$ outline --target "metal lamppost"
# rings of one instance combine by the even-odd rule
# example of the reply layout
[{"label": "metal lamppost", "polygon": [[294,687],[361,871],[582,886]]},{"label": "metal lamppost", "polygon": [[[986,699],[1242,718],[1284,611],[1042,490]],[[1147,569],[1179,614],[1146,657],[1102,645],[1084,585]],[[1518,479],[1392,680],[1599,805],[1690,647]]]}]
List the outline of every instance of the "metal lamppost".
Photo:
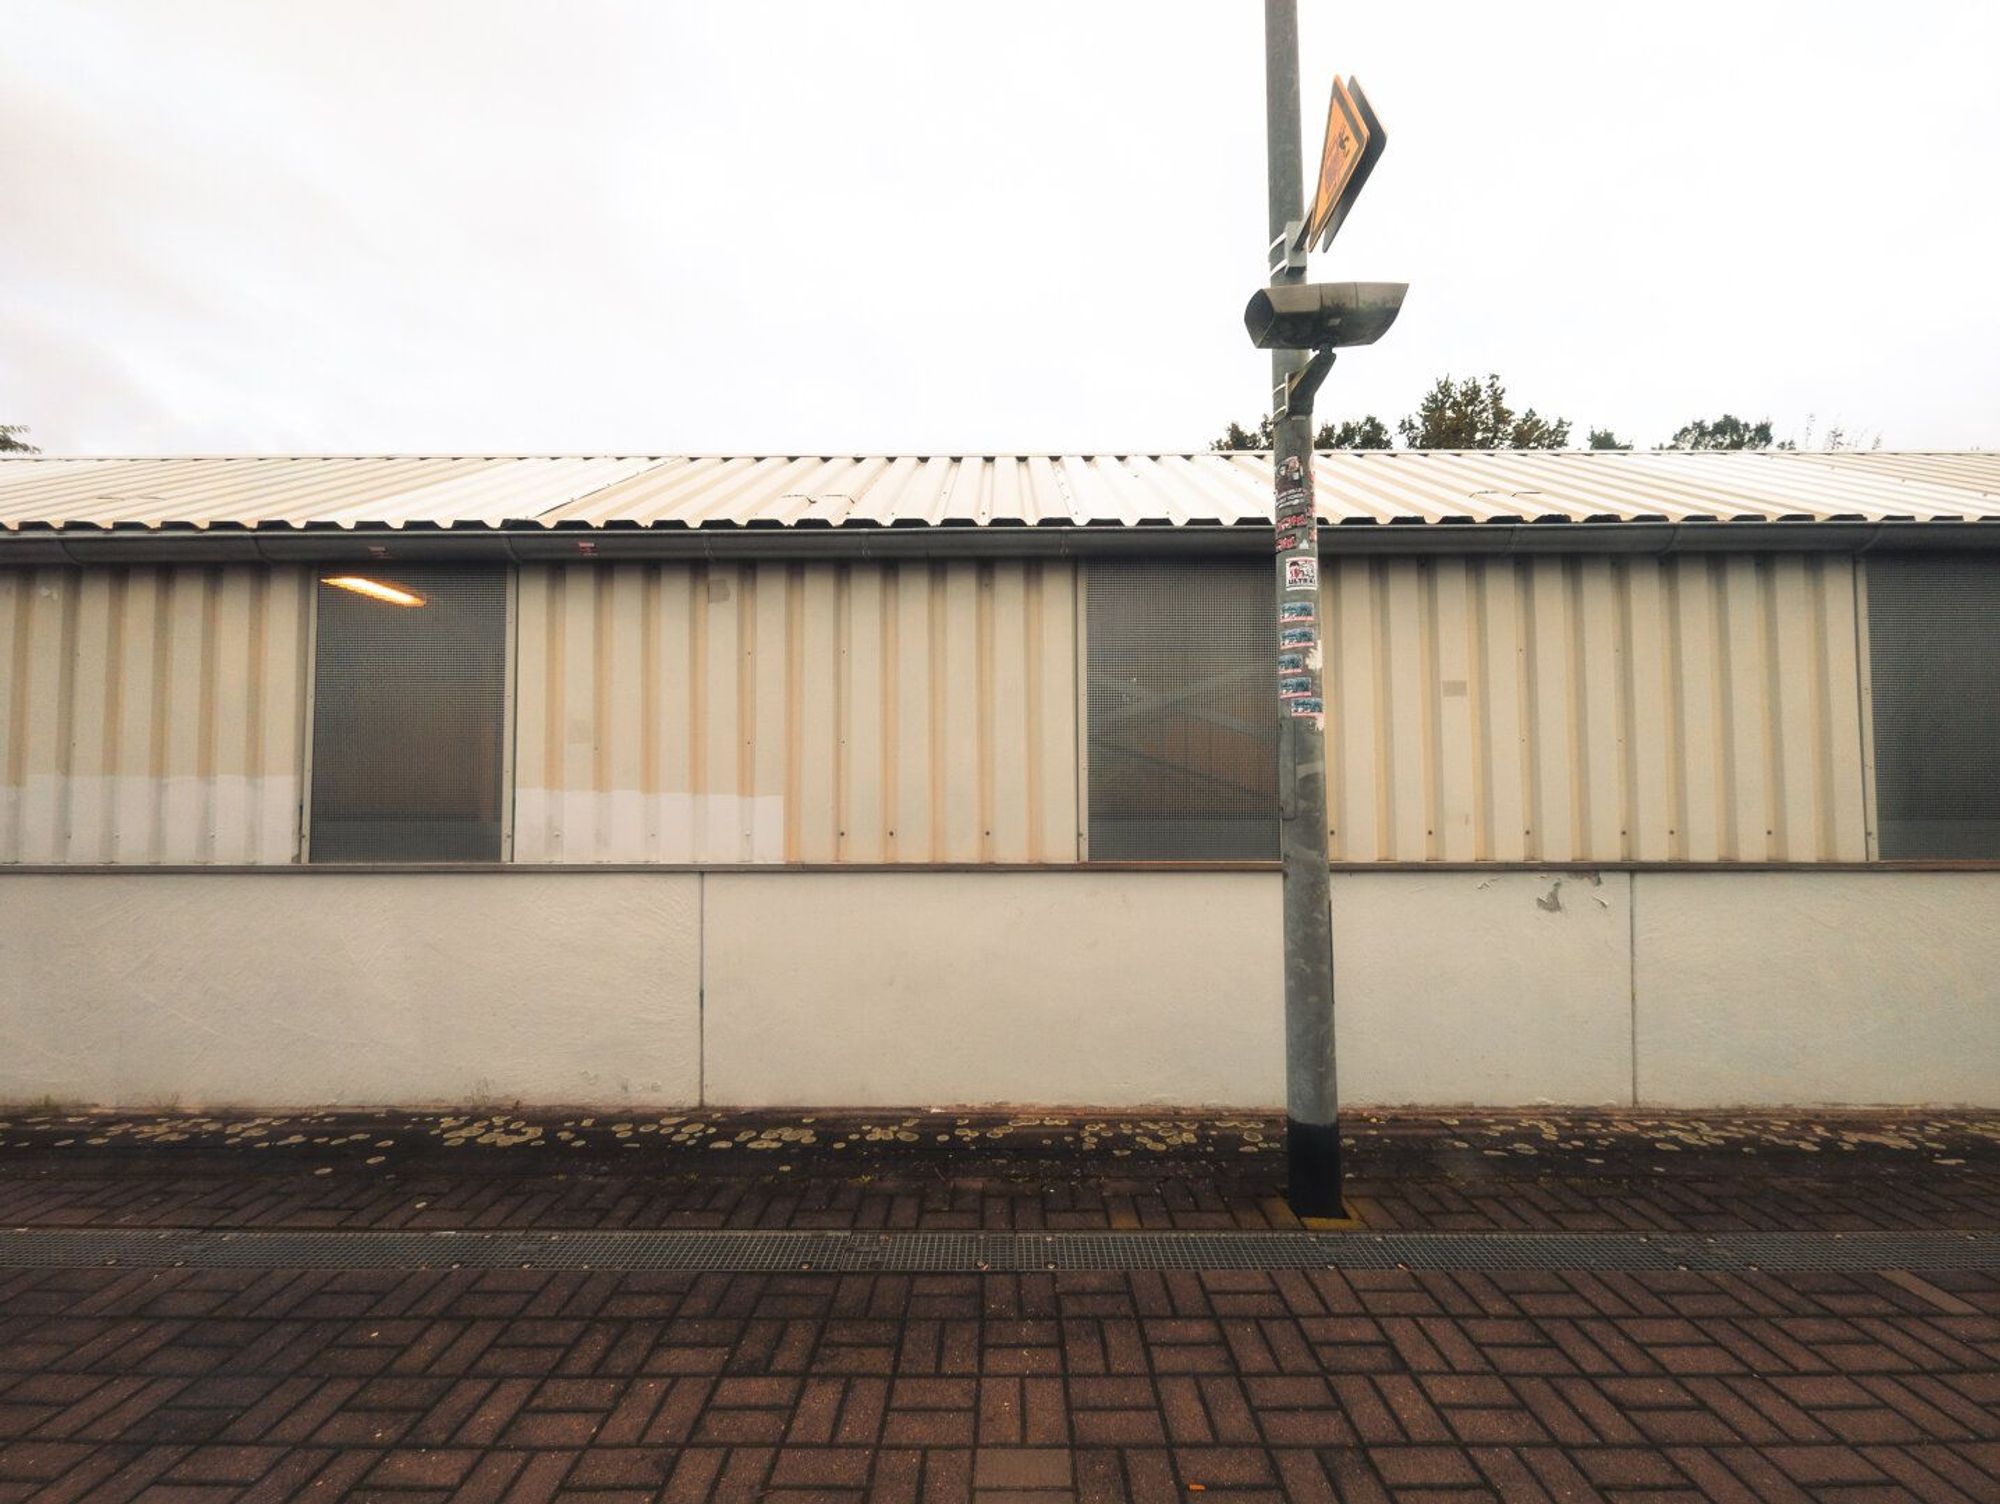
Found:
[{"label": "metal lamppost", "polygon": [[1270,285],[1251,298],[1245,323],[1256,346],[1271,349],[1276,572],[1278,726],[1286,1033],[1288,1201],[1295,1215],[1311,1221],[1344,1217],[1335,1058],[1333,968],[1318,533],[1313,487],[1312,412],[1313,396],[1333,365],[1336,348],[1371,343],[1387,330],[1400,308],[1406,285],[1377,283],[1307,284],[1304,279],[1307,245],[1330,243],[1386,140],[1357,85],[1336,83],[1313,214],[1303,217],[1296,0],[1265,0]]}]

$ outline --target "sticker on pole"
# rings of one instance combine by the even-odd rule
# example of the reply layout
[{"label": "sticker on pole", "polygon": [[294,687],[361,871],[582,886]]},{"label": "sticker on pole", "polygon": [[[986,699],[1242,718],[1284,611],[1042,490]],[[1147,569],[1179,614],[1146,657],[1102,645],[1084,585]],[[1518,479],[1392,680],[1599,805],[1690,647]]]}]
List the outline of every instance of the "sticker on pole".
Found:
[{"label": "sticker on pole", "polygon": [[1314,646],[1317,640],[1315,629],[1311,626],[1295,626],[1280,629],[1279,640],[1281,648],[1305,650]]},{"label": "sticker on pole", "polygon": [[1279,681],[1279,693],[1281,699],[1289,701],[1315,696],[1316,691],[1312,676],[1308,674],[1281,677]]},{"label": "sticker on pole", "polygon": [[1284,560],[1284,588],[1288,591],[1317,591],[1319,587],[1318,562],[1316,558],[1306,557],[1292,557]]},{"label": "sticker on pole", "polygon": [[1287,601],[1279,603],[1278,614],[1280,623],[1287,625],[1309,624],[1315,621],[1315,607],[1312,601]]}]

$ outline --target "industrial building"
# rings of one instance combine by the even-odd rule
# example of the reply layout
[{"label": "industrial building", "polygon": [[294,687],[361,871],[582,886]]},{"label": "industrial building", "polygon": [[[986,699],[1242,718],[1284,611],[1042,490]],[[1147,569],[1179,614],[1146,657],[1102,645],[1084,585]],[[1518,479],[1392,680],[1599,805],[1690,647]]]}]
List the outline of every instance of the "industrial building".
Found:
[{"label": "industrial building", "polygon": [[[0,1101],[257,1106],[484,1102],[577,1105],[1280,1104],[1283,1094],[1269,458],[1247,453],[1179,456],[0,459]],[[2000,455],[1395,451],[1318,456],[1341,1091],[1348,1102],[1665,1106],[2000,1103]]]}]

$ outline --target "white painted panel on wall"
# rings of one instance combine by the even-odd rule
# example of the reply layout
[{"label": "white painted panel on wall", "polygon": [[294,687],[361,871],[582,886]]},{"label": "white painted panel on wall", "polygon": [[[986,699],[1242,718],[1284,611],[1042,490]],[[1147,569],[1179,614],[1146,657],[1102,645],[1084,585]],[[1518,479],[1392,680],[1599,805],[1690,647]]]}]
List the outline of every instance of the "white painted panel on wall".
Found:
[{"label": "white painted panel on wall", "polygon": [[[1623,873],[1443,873],[1337,874],[1333,880],[1337,1045],[1340,1087],[1345,1102],[1380,1104],[1588,1105],[1629,1102],[1632,1078],[1628,952],[1630,879]],[[1274,926],[1260,937],[1267,950],[1278,942]]]},{"label": "white painted panel on wall", "polygon": [[713,1103],[881,1106],[993,1103],[1276,1105],[1283,1098],[1277,879],[1267,874],[773,874],[714,874],[707,878],[705,979],[708,1094]]},{"label": "white painted panel on wall", "polygon": [[[724,1104],[871,1105],[1033,1103],[1281,1106],[1284,1093],[1278,878],[1269,874],[711,875],[707,900],[707,1081],[711,1099]],[[1354,1103],[1593,1104],[1628,1100],[1631,1082],[1627,878],[1463,873],[1337,875],[1334,886],[1341,1095]]]},{"label": "white painted panel on wall", "polygon": [[141,1107],[516,1103],[544,1105],[694,1102],[700,1089],[698,877],[680,874],[452,876],[114,874],[0,877],[0,1101],[42,1098]]},{"label": "white painted panel on wall", "polygon": [[1646,873],[1637,878],[1636,936],[1638,1098],[1677,1106],[1903,1104],[2000,1106],[2000,873],[1777,873],[1709,874]]}]

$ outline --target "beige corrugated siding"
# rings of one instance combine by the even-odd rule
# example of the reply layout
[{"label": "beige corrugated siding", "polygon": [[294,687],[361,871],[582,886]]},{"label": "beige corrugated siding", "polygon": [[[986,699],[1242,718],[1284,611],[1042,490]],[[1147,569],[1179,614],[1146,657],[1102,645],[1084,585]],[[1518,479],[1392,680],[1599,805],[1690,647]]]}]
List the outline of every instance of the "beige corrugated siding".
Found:
[{"label": "beige corrugated siding", "polygon": [[0,570],[0,863],[285,863],[297,858],[307,577],[294,568],[135,568]]},{"label": "beige corrugated siding", "polygon": [[[1272,488],[1268,453],[1014,456],[266,457],[183,459],[0,458],[0,531],[32,526],[384,526],[472,524],[683,527],[750,523],[863,529],[897,524],[1114,526],[1269,521]],[[2000,517],[2000,453],[1472,451],[1330,451],[1314,461],[1319,512],[1329,522],[1736,520],[1974,520]]]},{"label": "beige corrugated siding", "polygon": [[1843,555],[1717,557],[1330,560],[1325,598],[1332,852],[1341,861],[1857,861],[1866,859],[1854,565]]},{"label": "beige corrugated siding", "polygon": [[1073,862],[1077,857],[1075,574],[1066,562],[525,567],[520,585],[514,854],[524,862]]},{"label": "beige corrugated siding", "polygon": [[[891,564],[586,565],[522,570],[517,625],[514,855],[521,862],[1074,862],[1079,824],[1075,565],[1006,560]],[[1855,861],[1867,858],[1854,563],[1841,555],[1329,560],[1326,607],[1333,853],[1345,861]],[[0,862],[21,863],[283,863],[297,859],[309,574],[286,568],[0,570]]]}]

